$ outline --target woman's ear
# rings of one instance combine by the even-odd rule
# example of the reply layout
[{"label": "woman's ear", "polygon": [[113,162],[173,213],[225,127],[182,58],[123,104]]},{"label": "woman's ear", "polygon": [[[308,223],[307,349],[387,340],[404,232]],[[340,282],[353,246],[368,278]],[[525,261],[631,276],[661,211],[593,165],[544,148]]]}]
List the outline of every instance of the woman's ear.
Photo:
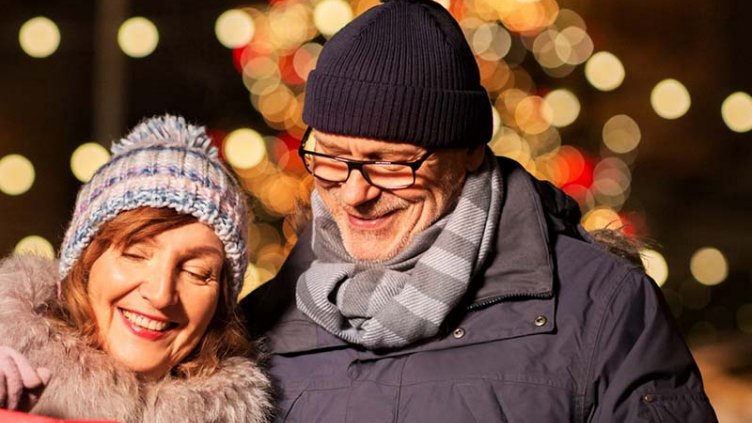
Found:
[{"label": "woman's ear", "polygon": [[474,172],[479,168],[483,161],[485,155],[486,147],[485,145],[480,145],[467,150],[466,170],[469,172]]}]

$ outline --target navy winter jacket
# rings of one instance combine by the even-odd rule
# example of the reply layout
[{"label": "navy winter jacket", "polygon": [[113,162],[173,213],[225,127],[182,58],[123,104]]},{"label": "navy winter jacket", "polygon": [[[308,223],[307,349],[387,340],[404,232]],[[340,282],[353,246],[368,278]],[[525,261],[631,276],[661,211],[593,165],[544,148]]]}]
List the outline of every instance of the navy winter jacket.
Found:
[{"label": "navy winter jacket", "polygon": [[619,422],[714,422],[716,418],[704,392],[700,375],[686,345],[677,332],[657,286],[642,270],[591,242],[579,227],[579,212],[572,200],[550,185],[536,180],[513,161],[500,159],[505,191],[494,257],[482,276],[473,281],[463,303],[449,316],[440,335],[403,349],[374,352],[342,341],[315,324],[295,307],[295,282],[313,259],[309,231],[303,234],[278,276],[243,300],[242,305],[254,334],[267,336],[271,355],[270,371],[278,390],[278,422]]}]

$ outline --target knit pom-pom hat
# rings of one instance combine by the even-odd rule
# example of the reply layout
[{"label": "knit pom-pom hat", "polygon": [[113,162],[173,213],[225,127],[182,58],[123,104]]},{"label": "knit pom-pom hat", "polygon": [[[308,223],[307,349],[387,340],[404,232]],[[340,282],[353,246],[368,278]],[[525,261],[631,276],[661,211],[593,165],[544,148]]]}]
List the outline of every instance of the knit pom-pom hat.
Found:
[{"label": "knit pom-pom hat", "polygon": [[236,298],[243,286],[244,274],[248,263],[246,247],[247,225],[247,214],[244,194],[235,179],[219,161],[217,151],[203,128],[187,124],[184,118],[167,115],[145,120],[111,148],[113,155],[79,191],[72,219],[61,244],[59,269],[61,280],[65,277],[95,236],[102,225],[124,211],[146,206],[156,208],[171,208],[180,213],[191,215],[212,228],[224,246],[225,257],[231,268],[233,294]]},{"label": "knit pom-pom hat", "polygon": [[492,112],[487,92],[481,85],[478,67],[473,54],[457,22],[441,5],[429,0],[392,0],[370,9],[345,26],[326,43],[314,69],[308,77],[303,115],[304,122],[318,130],[335,134],[411,143],[429,148],[466,148],[485,144],[490,140],[492,131]]}]

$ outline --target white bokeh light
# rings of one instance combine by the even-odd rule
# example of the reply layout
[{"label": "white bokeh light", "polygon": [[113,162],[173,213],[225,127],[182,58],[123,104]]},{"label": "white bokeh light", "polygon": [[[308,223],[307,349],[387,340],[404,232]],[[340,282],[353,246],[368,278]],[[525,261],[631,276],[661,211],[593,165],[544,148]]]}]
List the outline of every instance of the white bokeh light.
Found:
[{"label": "white bokeh light", "polygon": [[19,42],[25,53],[32,57],[41,58],[47,57],[54,53],[58,48],[60,44],[61,36],[58,26],[51,20],[45,17],[40,16],[31,19],[24,23],[19,31]]},{"label": "white bokeh light", "polygon": [[228,48],[237,48],[248,44],[254,36],[255,30],[255,25],[251,16],[247,13],[241,10],[234,9],[226,11],[219,16],[215,24],[215,35],[222,45]]},{"label": "white bokeh light", "polygon": [[661,117],[665,119],[676,119],[684,115],[689,110],[691,103],[691,99],[688,91],[686,87],[678,81],[674,79],[666,79],[656,84],[652,91],[650,101],[655,112]]},{"label": "white bokeh light", "polygon": [[313,17],[315,27],[326,37],[330,37],[353,19],[353,12],[349,3],[343,0],[323,0],[315,5]]},{"label": "white bokeh light", "polygon": [[150,55],[156,48],[159,41],[159,34],[156,26],[149,20],[143,17],[134,17],[127,20],[120,26],[117,37],[119,46],[126,55],[136,58],[140,58]]},{"label": "white bokeh light", "polygon": [[72,172],[77,179],[82,182],[88,182],[96,171],[110,158],[110,154],[104,147],[97,143],[91,142],[83,144],[76,148],[71,157],[70,164]]},{"label": "white bokeh light", "polygon": [[35,172],[34,167],[30,161],[22,155],[15,154],[11,154],[0,159],[0,192],[10,195],[20,195],[28,191],[34,183],[35,177]]},{"label": "white bokeh light", "polygon": [[263,138],[257,131],[247,128],[241,128],[232,132],[225,138],[223,146],[223,152],[224,156],[230,165],[239,169],[249,169],[259,164],[266,156],[266,146]]}]

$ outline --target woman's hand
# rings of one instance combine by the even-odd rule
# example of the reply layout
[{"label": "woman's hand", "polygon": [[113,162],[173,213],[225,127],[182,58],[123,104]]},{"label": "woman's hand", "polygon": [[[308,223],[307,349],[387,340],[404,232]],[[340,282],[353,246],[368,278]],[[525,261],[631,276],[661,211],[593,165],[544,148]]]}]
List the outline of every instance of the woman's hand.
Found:
[{"label": "woman's hand", "polygon": [[34,368],[25,356],[12,348],[0,345],[0,407],[12,410],[29,411],[37,401],[42,391],[51,378],[51,371],[46,368]]}]

